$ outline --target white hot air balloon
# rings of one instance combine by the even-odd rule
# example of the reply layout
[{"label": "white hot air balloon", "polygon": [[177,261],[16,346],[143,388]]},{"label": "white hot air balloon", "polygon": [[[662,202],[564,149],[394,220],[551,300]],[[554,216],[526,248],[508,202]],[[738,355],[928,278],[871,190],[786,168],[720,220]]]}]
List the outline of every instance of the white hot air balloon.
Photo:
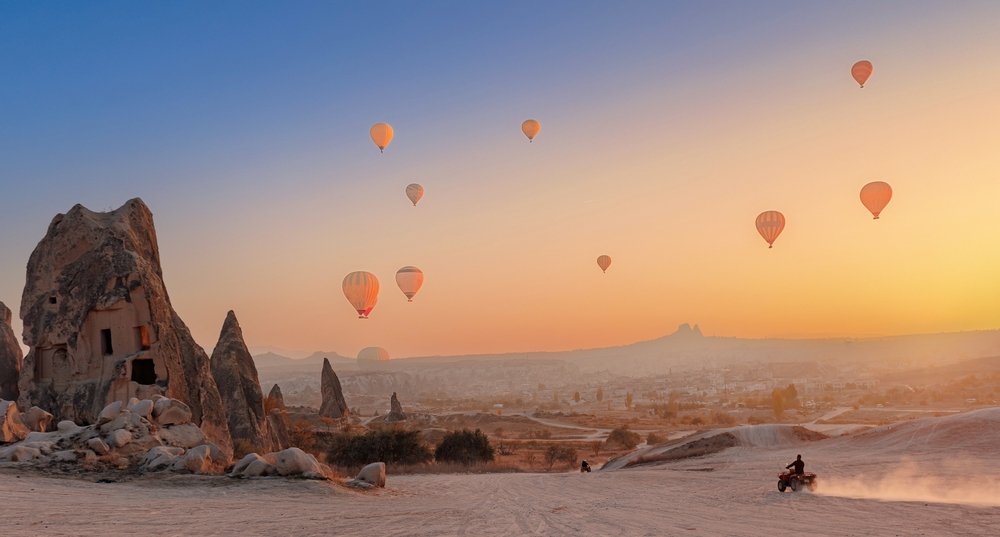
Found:
[{"label": "white hot air balloon", "polygon": [[367,347],[358,352],[357,359],[359,368],[366,370],[376,370],[384,368],[390,360],[390,355],[386,350],[380,347]]},{"label": "white hot air balloon", "polygon": [[405,190],[406,196],[412,203],[415,207],[424,194],[424,189],[421,184],[413,183],[407,186]]},{"label": "white hot air balloon", "polygon": [[376,276],[370,272],[360,271],[349,273],[344,279],[342,285],[345,296],[357,312],[361,319],[367,318],[377,302],[379,289],[379,282]]},{"label": "white hot air balloon", "polygon": [[405,266],[398,270],[396,274],[396,282],[400,289],[411,303],[414,296],[420,289],[423,283],[424,277],[423,273],[419,268],[412,266]]}]

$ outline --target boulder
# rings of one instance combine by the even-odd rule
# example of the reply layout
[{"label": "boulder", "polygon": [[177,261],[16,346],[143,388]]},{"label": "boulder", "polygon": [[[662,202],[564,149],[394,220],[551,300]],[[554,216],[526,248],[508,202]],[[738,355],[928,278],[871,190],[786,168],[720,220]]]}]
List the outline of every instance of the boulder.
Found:
[{"label": "boulder", "polygon": [[119,429],[111,432],[106,439],[107,445],[113,449],[121,448],[131,442],[133,438],[132,433],[125,429]]},{"label": "boulder", "polygon": [[382,462],[378,462],[369,464],[362,468],[354,480],[364,482],[376,487],[383,488],[386,486],[386,465]]},{"label": "boulder", "polygon": [[0,461],[19,462],[31,461],[43,457],[41,452],[38,448],[14,444],[0,449]]},{"label": "boulder", "polygon": [[81,432],[84,429],[71,420],[63,420],[58,422],[56,428],[56,432],[63,436],[75,435]]},{"label": "boulder", "polygon": [[120,415],[124,405],[121,401],[114,401],[103,408],[99,414],[96,423],[98,425],[102,425],[111,421],[118,417]]},{"label": "boulder", "polygon": [[10,309],[0,301],[0,400],[17,401],[19,393],[18,384],[22,362],[22,351],[11,325],[12,314]]},{"label": "boulder", "polygon": [[220,338],[211,356],[211,371],[221,396],[228,420],[228,426],[234,445],[248,451],[273,451],[273,437],[264,407],[264,400],[261,390],[258,375],[252,356],[245,343],[240,325],[233,311],[229,311],[220,334]]},{"label": "boulder", "polygon": [[212,445],[200,445],[188,450],[174,462],[172,469],[176,471],[185,471],[196,474],[215,474],[220,473],[228,460],[228,456],[222,454],[221,450],[216,446]]},{"label": "boulder", "polygon": [[250,453],[241,459],[233,468],[229,475],[232,477],[239,477],[243,478],[252,477],[264,477],[277,475],[277,469],[263,457],[255,453]]},{"label": "boulder", "polygon": [[341,384],[328,359],[324,358],[321,377],[321,389],[322,401],[319,413],[321,417],[336,418],[348,417],[349,413],[349,409],[344,397]]},{"label": "boulder", "polygon": [[148,398],[143,400],[139,400],[129,404],[128,408],[130,412],[147,420],[151,419],[152,411],[154,407],[154,402]]},{"label": "boulder", "polygon": [[390,401],[390,412],[385,416],[385,421],[390,423],[393,422],[406,421],[406,416],[402,409],[401,403],[398,400],[396,392],[393,392]]},{"label": "boulder", "polygon": [[0,400],[0,444],[16,442],[25,439],[28,435],[30,431],[22,421],[21,417],[16,404],[12,401]]},{"label": "boulder", "polygon": [[146,453],[141,461],[139,466],[142,471],[149,471],[151,472],[163,470],[173,467],[177,460],[184,452],[183,448],[164,446],[158,446],[151,449]]},{"label": "boulder", "polygon": [[291,448],[278,452],[269,454],[266,459],[273,464],[279,475],[284,476],[300,476],[313,479],[326,479],[328,469],[324,467],[311,455],[306,453],[298,448]]},{"label": "boulder", "polygon": [[53,419],[53,415],[34,405],[27,411],[21,414],[22,421],[29,430],[35,432],[47,432],[51,427]]},{"label": "boulder", "polygon": [[153,418],[160,426],[179,425],[191,423],[192,415],[191,409],[186,404],[181,401],[163,397],[154,401]]},{"label": "boulder", "polygon": [[208,439],[202,430],[197,426],[191,423],[186,424],[169,426],[160,429],[158,435],[163,442],[168,445],[187,449],[207,443]]},{"label": "boulder", "polygon": [[193,421],[226,452],[232,452],[228,424],[206,353],[196,344],[186,325],[173,309],[163,279],[152,213],[140,199],[132,199],[116,210],[103,213],[91,211],[79,204],[54,218],[29,259],[20,313],[24,328],[23,341],[30,349],[20,369],[18,404],[23,408],[38,406],[52,412],[57,420],[69,419],[82,423],[95,423],[108,402],[163,395],[184,401],[191,409]]},{"label": "boulder", "polygon": [[94,437],[87,440],[86,444],[89,449],[98,455],[105,455],[109,453],[110,449],[108,445],[99,437]]},{"label": "boulder", "polygon": [[64,463],[77,462],[78,456],[76,452],[72,450],[63,450],[52,453],[50,458],[52,462],[60,463]]}]

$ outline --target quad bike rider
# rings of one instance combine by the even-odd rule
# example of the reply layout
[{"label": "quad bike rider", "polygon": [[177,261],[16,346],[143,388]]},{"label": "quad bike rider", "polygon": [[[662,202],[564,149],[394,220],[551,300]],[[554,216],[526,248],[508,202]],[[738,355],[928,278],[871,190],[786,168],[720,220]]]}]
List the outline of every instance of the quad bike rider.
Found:
[{"label": "quad bike rider", "polygon": [[786,470],[792,469],[779,475],[778,490],[783,493],[789,487],[793,491],[797,491],[804,486],[809,488],[809,490],[815,490],[816,486],[816,475],[813,473],[808,473],[804,472],[804,468],[805,464],[801,455],[798,455],[795,461],[786,466]]},{"label": "quad bike rider", "polygon": [[582,473],[587,472],[587,473],[591,472],[591,467],[587,461],[583,460],[581,464],[580,472]]}]

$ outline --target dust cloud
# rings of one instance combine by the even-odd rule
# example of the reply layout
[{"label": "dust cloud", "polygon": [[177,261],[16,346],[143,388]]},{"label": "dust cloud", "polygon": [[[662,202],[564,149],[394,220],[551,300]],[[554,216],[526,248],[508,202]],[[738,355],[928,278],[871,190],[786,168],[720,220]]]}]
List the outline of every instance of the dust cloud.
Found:
[{"label": "dust cloud", "polygon": [[822,495],[888,501],[904,501],[958,504],[987,507],[1000,507],[1000,476],[992,473],[992,465],[986,461],[965,460],[944,461],[939,465],[918,464],[912,461],[904,461],[887,473],[876,476],[851,478],[833,477],[822,480],[816,493]]}]

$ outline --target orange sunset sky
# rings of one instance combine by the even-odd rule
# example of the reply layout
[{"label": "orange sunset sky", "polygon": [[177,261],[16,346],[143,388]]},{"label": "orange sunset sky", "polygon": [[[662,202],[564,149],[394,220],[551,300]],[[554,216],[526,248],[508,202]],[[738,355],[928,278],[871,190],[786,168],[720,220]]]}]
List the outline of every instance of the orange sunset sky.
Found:
[{"label": "orange sunset sky", "polygon": [[[865,336],[1000,328],[1000,5],[988,2],[872,4],[687,4],[620,7],[610,3],[514,8],[409,6],[388,16],[377,43],[355,34],[379,14],[327,5],[322,13],[273,12],[275,6],[218,7],[192,26],[166,5],[155,23],[73,7],[95,24],[75,25],[69,15],[22,9],[0,42],[14,52],[0,61],[19,81],[0,90],[7,123],[1,127],[0,298],[17,313],[27,258],[53,216],[79,202],[95,210],[110,209],[138,195],[155,214],[165,278],[174,306],[202,345],[211,350],[228,309],[235,309],[250,346],[297,353],[321,350],[352,356],[364,346],[382,345],[394,356],[557,350],[623,344],[664,335],[683,322],[699,323],[708,335],[752,337]],[[359,321],[339,288],[345,273],[373,271],[383,283],[379,301],[369,320]],[[878,179],[892,184],[894,197],[877,222],[858,201],[860,186]],[[753,226],[758,212],[783,211],[788,225],[770,251]],[[427,280],[412,304],[397,289],[392,276],[403,265],[420,266]],[[396,137],[383,155],[372,145],[367,128],[379,120],[393,124]],[[875,73],[863,90],[850,77],[850,67],[859,59],[871,59]],[[542,131],[530,145],[519,129],[526,118],[540,119]],[[427,193],[416,208],[403,195],[408,182],[422,183]],[[594,262],[602,253],[614,258],[606,275]],[[212,38],[220,28],[237,34],[232,42]]]}]

